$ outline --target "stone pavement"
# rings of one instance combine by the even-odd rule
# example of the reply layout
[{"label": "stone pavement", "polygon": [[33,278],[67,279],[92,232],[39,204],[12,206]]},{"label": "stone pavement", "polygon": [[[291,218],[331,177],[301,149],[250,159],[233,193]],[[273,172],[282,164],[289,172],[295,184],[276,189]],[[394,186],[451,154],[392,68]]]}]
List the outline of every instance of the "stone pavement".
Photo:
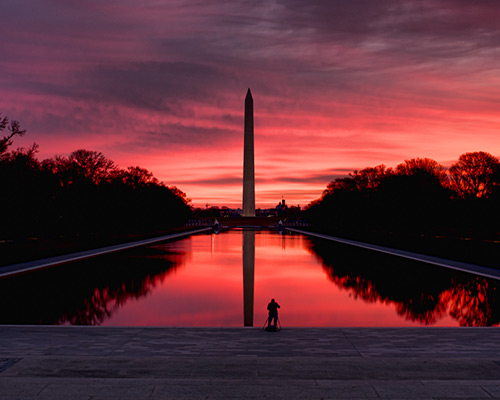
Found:
[{"label": "stone pavement", "polygon": [[257,328],[138,328],[2,326],[0,330],[0,399],[72,399],[220,399],[261,398],[284,399],[357,399],[365,398],[410,399],[477,399],[500,398],[500,331],[496,328],[289,328],[277,333],[265,332]]}]

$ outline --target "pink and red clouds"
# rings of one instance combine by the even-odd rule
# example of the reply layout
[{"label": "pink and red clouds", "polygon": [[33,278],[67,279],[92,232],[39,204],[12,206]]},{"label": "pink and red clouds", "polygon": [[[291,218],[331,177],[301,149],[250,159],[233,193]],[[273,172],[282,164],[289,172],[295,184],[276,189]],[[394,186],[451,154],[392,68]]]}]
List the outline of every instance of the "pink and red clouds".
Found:
[{"label": "pink and red clouds", "polygon": [[256,192],[258,206],[275,205],[283,196],[291,203],[304,205],[319,196],[329,181],[352,170],[383,163],[392,166],[411,157],[430,157],[442,162],[455,160],[462,152],[482,150],[499,155],[500,146],[498,105],[500,101],[500,9],[494,1],[437,0],[433,1],[310,0],[235,2],[144,1],[140,3],[121,0],[100,1],[10,0],[2,3],[0,58],[0,113],[19,120],[29,133],[14,144],[23,147],[34,141],[40,144],[40,159],[82,148],[101,151],[122,166],[139,165],[152,171],[160,179],[185,191],[195,204],[239,205],[241,201],[243,122],[243,102],[247,87],[252,89],[255,105]]}]

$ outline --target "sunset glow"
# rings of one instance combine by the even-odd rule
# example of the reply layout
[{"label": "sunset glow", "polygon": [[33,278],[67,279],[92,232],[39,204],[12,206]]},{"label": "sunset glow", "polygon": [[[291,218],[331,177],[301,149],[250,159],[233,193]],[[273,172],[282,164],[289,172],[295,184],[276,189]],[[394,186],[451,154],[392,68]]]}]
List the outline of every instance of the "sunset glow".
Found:
[{"label": "sunset glow", "polygon": [[428,157],[447,165],[467,151],[483,151],[500,156],[500,7],[489,0],[352,1],[288,0],[242,2],[145,0],[139,3],[128,0],[94,1],[6,0],[2,5],[0,56],[0,113],[20,122],[27,135],[14,141],[14,147],[25,147],[36,141],[40,146],[39,159],[65,155],[79,148],[99,151],[122,167],[139,165],[151,171],[159,179],[184,191],[195,206],[215,205],[242,206],[243,99],[249,86],[254,96],[256,207],[274,206],[284,197],[289,204],[302,206],[319,197],[329,182],[356,169],[383,164],[392,167],[411,157]]}]

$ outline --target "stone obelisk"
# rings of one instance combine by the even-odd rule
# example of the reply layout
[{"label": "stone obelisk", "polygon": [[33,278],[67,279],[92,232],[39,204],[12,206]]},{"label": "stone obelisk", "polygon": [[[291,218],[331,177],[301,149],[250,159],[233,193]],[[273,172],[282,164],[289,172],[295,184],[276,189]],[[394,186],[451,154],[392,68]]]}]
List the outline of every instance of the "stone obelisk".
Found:
[{"label": "stone obelisk", "polygon": [[244,152],[243,175],[243,217],[255,217],[255,185],[254,162],[254,136],[253,113],[253,99],[250,89],[248,89],[245,100],[244,134]]}]

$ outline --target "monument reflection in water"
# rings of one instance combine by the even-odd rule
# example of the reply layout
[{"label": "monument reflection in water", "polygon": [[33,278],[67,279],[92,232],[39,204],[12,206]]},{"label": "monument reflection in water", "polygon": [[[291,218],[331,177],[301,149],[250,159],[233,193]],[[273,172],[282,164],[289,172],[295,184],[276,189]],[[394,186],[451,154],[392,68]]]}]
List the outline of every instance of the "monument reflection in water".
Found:
[{"label": "monument reflection in water", "polygon": [[500,301],[498,281],[418,263],[321,240],[311,240],[301,235],[280,235],[275,232],[231,230],[217,235],[198,235],[176,241],[140,248],[16,277],[0,280],[0,322],[4,324],[71,324],[127,326],[262,326],[267,319],[266,305],[274,297],[281,306],[280,320],[284,328],[295,326],[498,326],[500,319]]},{"label": "monument reflection in water", "polygon": [[255,231],[251,230],[243,230],[243,245],[242,249],[243,269],[243,287],[244,309],[244,326],[253,326],[254,304],[254,285],[255,263]]}]

